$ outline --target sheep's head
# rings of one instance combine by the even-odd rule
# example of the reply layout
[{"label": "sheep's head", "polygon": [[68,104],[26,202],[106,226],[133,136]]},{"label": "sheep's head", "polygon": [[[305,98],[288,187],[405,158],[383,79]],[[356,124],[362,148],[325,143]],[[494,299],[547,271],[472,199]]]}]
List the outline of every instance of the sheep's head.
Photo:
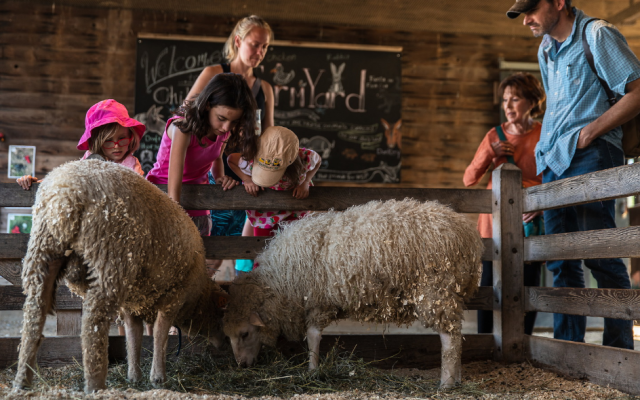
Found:
[{"label": "sheep's head", "polygon": [[243,367],[249,367],[253,365],[256,360],[262,345],[261,337],[259,329],[266,327],[256,312],[252,312],[248,321],[239,321],[234,324],[224,324],[224,333],[229,336],[234,355],[239,365]]},{"label": "sheep's head", "polygon": [[[277,336],[270,325],[269,319],[264,317],[268,314],[264,307],[264,291],[259,285],[251,283],[235,283],[231,285],[230,292],[229,305],[225,312],[223,323],[224,333],[229,337],[236,360],[240,366],[252,366],[256,361],[262,344],[274,346]],[[242,278],[238,279],[243,282]]]}]

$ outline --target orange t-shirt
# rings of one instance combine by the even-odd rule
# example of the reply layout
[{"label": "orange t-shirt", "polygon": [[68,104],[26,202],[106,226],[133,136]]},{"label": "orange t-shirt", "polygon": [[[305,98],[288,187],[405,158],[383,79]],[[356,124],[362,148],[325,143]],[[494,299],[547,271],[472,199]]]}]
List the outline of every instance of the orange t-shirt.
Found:
[{"label": "orange t-shirt", "polygon": [[[520,135],[513,135],[506,132],[504,123],[501,125],[507,139],[514,147],[515,151],[513,157],[516,164],[522,171],[523,186],[528,187],[538,185],[542,183],[542,179],[541,175],[536,175],[536,165],[534,151],[540,137],[541,129],[541,124],[535,121],[532,129],[527,133]],[[495,169],[507,161],[506,157],[497,157],[490,143],[499,141],[499,137],[495,128],[492,128],[485,136],[478,149],[472,161],[465,171],[463,179],[465,186],[471,186],[477,184],[493,162]],[[492,218],[491,214],[480,214],[478,222],[478,230],[483,238],[492,238]],[[492,189],[492,183],[490,179],[487,188]]]}]

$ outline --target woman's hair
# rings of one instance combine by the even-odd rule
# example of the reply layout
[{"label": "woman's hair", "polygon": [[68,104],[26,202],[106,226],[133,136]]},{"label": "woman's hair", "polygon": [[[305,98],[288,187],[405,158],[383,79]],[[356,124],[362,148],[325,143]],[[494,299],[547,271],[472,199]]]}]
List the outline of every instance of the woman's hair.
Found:
[{"label": "woman's hair", "polygon": [[[89,151],[93,154],[98,154],[105,158],[107,158],[102,148],[105,142],[112,139],[115,135],[119,126],[120,126],[117,122],[113,122],[94,128],[88,141]],[[132,128],[128,128],[130,135],[130,140],[127,152],[125,157],[135,152],[139,148],[140,144],[139,136],[136,133]]]},{"label": "woman's hair", "polygon": [[255,27],[263,28],[269,32],[270,41],[274,41],[274,34],[269,24],[260,17],[256,15],[252,15],[242,19],[238,22],[225,43],[223,50],[224,57],[230,62],[236,58],[238,54],[237,47],[235,41],[235,37],[238,36],[241,41],[245,39],[246,35]]},{"label": "woman's hair", "polygon": [[242,75],[230,73],[222,73],[214,76],[194,101],[185,101],[175,114],[184,117],[173,122],[183,133],[195,135],[199,144],[203,147],[202,139],[212,131],[209,117],[211,108],[218,106],[224,106],[242,111],[242,113],[236,125],[232,129],[231,134],[227,142],[227,148],[241,153],[245,159],[253,159],[257,151],[255,128],[256,122],[255,117],[256,103],[252,93]]},{"label": "woman's hair", "polygon": [[298,155],[292,164],[287,167],[285,171],[282,179],[285,183],[285,189],[290,190],[295,189],[300,183],[300,178],[305,172],[305,168],[299,155]]},{"label": "woman's hair", "polygon": [[501,98],[508,86],[513,89],[518,95],[531,102],[533,106],[530,113],[533,118],[537,117],[543,113],[542,105],[546,98],[546,96],[541,84],[532,74],[521,72],[512,75],[503,80],[500,84],[499,89],[499,95]]}]

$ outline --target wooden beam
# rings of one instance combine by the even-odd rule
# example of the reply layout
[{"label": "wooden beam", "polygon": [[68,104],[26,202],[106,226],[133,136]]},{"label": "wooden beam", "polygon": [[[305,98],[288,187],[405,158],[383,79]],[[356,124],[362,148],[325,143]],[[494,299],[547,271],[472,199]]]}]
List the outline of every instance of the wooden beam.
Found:
[{"label": "wooden beam", "polygon": [[499,301],[494,297],[493,287],[487,286],[480,286],[474,297],[465,302],[465,307],[470,310],[485,310],[489,311],[493,310],[499,305]]},{"label": "wooden beam", "polygon": [[640,290],[622,289],[604,289],[570,288],[525,287],[525,310],[542,312],[622,319],[629,320],[640,319]]},{"label": "wooden beam", "polygon": [[561,374],[581,379],[585,378],[592,382],[600,385],[614,388],[626,393],[640,395],[640,382],[637,378],[640,374],[640,352],[597,345],[572,342],[540,337],[525,335],[525,342],[527,357],[536,364]]},{"label": "wooden beam", "polygon": [[626,257],[640,257],[640,227],[633,227],[608,229],[560,234],[535,236],[524,239],[524,261],[532,261],[566,260],[573,259],[592,259]]},{"label": "wooden beam", "polygon": [[509,363],[523,362],[524,356],[523,350],[524,324],[523,255],[522,200],[522,173],[514,164],[504,163],[492,172],[493,238],[494,245],[493,264],[493,285],[495,296],[499,301],[493,312],[493,328],[496,350],[495,355],[497,360]]},{"label": "wooden beam", "polygon": [[637,18],[640,13],[640,2],[635,2],[635,3],[615,14],[605,19],[612,24],[617,25],[625,22],[631,19]]},{"label": "wooden beam", "polygon": [[21,260],[5,260],[0,257],[0,276],[1,276],[15,286],[21,286],[21,270],[22,264]]},{"label": "wooden beam", "polygon": [[[356,187],[315,187],[311,189],[311,194],[307,199],[299,200],[292,198],[291,193],[283,191],[265,190],[255,199],[240,187],[224,192],[219,185],[183,185],[181,203],[185,209],[202,210],[200,209],[239,210],[255,209],[272,210],[288,209],[297,210],[343,210],[353,205],[360,205],[372,200],[382,200],[412,198],[422,201],[435,200],[450,206],[458,212],[469,213],[491,213],[491,192],[487,190],[461,189],[382,188]],[[25,191],[14,183],[0,183],[0,207],[16,206],[29,207],[33,205],[38,184],[34,184],[31,190]],[[166,192],[166,184],[157,186]]]},{"label": "wooden beam", "polygon": [[[29,234],[12,234],[0,233],[0,259],[5,261],[19,259],[23,258],[27,251],[27,246],[29,238]],[[3,269],[3,273],[9,272]]]},{"label": "wooden beam", "polygon": [[[354,351],[355,355],[367,361],[385,360],[374,364],[377,368],[432,368],[440,365],[440,340],[438,335],[323,335],[320,351],[325,355],[338,341],[341,351],[349,352]],[[40,367],[58,367],[82,361],[82,357],[80,337],[75,336],[67,337],[45,337],[38,353],[38,363]],[[466,363],[491,359],[493,351],[493,340],[490,334],[465,335],[462,348],[462,361]],[[0,368],[5,368],[17,362],[20,338],[0,338]],[[109,358],[111,362],[124,361],[126,357],[125,338],[121,336],[111,336],[109,340]],[[298,354],[307,350],[304,343],[279,340],[278,349],[287,355]],[[196,340],[193,344],[185,345],[183,336],[182,354],[210,351],[215,354],[226,355],[231,350],[220,351],[204,346]],[[143,336],[143,357],[148,357],[152,354],[153,338],[149,336]],[[171,350],[167,352],[168,358],[175,359],[174,349],[177,345],[177,336],[170,336],[168,345]]]},{"label": "wooden beam", "polygon": [[[22,292],[22,288],[13,286],[0,286],[0,310],[21,310],[26,297]],[[494,299],[492,287],[479,287],[475,296],[465,303],[466,309],[475,310],[492,310],[494,307]],[[58,290],[56,296],[56,310],[78,310],[82,309],[82,298],[70,292],[67,286],[61,286]]]},{"label": "wooden beam", "polygon": [[[0,286],[0,310],[22,310],[26,297],[22,292],[22,288],[14,286]],[[58,288],[56,295],[56,310],[78,310],[82,308],[82,298],[70,292],[67,286],[62,286]]]},{"label": "wooden beam", "polygon": [[528,212],[565,207],[569,205],[575,205],[630,196],[640,193],[640,163],[595,172],[527,188],[522,190],[523,202],[523,211]]},{"label": "wooden beam", "polygon": [[[207,259],[253,259],[261,252],[265,245],[266,237],[211,236],[203,238]],[[21,262],[17,260],[25,256],[29,239],[29,235],[25,234],[0,234],[0,276],[4,277],[15,285],[20,285],[15,282],[20,280],[20,270],[16,269],[16,265],[21,267]],[[485,247],[482,260],[493,260],[493,242],[491,238],[483,239]]]},{"label": "wooden beam", "polygon": [[82,310],[60,310],[60,309],[56,311],[56,334],[59,336],[80,336],[81,332],[81,328]]}]

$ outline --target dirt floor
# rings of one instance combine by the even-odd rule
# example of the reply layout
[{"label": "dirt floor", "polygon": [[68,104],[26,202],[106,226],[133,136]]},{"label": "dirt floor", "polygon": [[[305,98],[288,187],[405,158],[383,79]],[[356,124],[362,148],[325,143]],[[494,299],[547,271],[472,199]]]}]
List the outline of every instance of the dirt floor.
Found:
[{"label": "dirt floor", "polygon": [[[278,399],[282,398],[300,400],[343,399],[571,399],[639,399],[612,389],[603,387],[581,380],[568,380],[550,372],[535,368],[527,363],[506,366],[491,362],[475,362],[463,366],[463,383],[460,387],[447,391],[439,391],[436,387],[439,376],[439,369],[425,370],[405,369],[383,372],[377,379],[386,379],[398,376],[410,379],[416,386],[425,389],[417,393],[401,391],[376,391],[346,390],[333,393],[319,393],[311,389],[306,393],[277,397],[265,396],[252,398],[269,399]],[[10,388],[14,370],[5,370],[0,375],[0,398],[7,399],[192,399],[246,399],[241,393],[207,393],[203,391],[188,393],[165,390],[139,391],[131,388],[118,390],[110,389],[87,396],[82,392],[52,385],[31,391],[12,392]],[[65,367],[54,370],[40,370],[42,376],[61,374],[65,373],[64,369],[73,367]],[[273,377],[275,379],[288,377]],[[212,374],[211,379],[217,378]]]}]

